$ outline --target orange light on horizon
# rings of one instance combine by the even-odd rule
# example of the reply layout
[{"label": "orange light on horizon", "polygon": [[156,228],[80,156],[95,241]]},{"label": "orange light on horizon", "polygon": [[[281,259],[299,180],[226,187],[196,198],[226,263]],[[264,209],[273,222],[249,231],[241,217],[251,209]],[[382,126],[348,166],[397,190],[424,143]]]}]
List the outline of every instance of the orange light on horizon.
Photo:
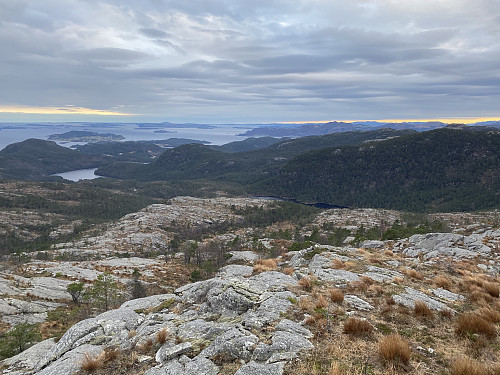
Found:
[{"label": "orange light on horizon", "polygon": [[71,115],[75,114],[82,115],[115,116],[129,116],[133,115],[133,114],[104,110],[93,109],[84,107],[72,106],[50,107],[22,106],[0,106],[0,113],[11,113],[53,115]]},{"label": "orange light on horizon", "polygon": [[280,124],[322,124],[335,121],[348,123],[370,121],[385,123],[395,123],[418,122],[440,122],[449,124],[454,123],[462,123],[467,124],[480,122],[493,121],[500,121],[500,117],[478,117],[474,118],[464,118],[442,119],[438,118],[432,119],[388,119],[366,120],[338,120],[316,121],[299,121],[277,122]]}]

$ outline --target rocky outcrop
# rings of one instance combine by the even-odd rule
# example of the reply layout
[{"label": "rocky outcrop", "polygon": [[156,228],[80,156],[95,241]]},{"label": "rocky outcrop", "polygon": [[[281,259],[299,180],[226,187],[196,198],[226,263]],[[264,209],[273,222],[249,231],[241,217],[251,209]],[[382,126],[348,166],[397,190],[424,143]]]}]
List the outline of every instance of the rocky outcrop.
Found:
[{"label": "rocky outcrop", "polygon": [[492,250],[482,242],[483,236],[475,234],[467,236],[451,233],[429,233],[422,235],[414,235],[406,240],[399,241],[394,245],[394,249],[398,250],[410,257],[421,257],[426,260],[438,257],[472,258],[489,253]]},{"label": "rocky outcrop", "polygon": [[[212,358],[244,361],[245,365],[238,370],[240,374],[251,374],[258,370],[262,373],[280,374],[285,362],[297,356],[299,352],[313,348],[310,340],[312,334],[300,324],[282,317],[293,304],[289,301],[296,298],[295,294],[286,289],[297,284],[297,278],[274,271],[248,276],[248,269],[228,265],[219,272],[219,277],[187,285],[176,290],[174,294],[158,295],[125,302],[119,309],[109,311],[92,318],[81,321],[70,328],[57,343],[48,342],[32,347],[30,362],[17,357],[5,363],[12,372],[20,368],[27,374],[32,373],[44,375],[68,375],[77,370],[85,353],[97,355],[106,347],[132,348],[157,334],[162,329],[167,330],[169,339],[155,352],[158,365],[145,372],[150,375],[161,374],[217,374],[219,369]],[[274,328],[271,334],[256,335],[250,330],[267,326]]]}]

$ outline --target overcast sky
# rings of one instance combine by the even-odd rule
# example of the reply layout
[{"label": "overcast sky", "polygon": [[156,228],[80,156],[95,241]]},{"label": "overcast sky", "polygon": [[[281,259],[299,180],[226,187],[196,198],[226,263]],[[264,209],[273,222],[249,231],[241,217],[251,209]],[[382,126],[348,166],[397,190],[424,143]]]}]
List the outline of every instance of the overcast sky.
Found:
[{"label": "overcast sky", "polygon": [[480,117],[498,117],[500,98],[500,0],[108,0],[0,0],[0,121],[48,120],[155,121],[228,123],[291,121],[353,120],[398,118],[409,119]]}]

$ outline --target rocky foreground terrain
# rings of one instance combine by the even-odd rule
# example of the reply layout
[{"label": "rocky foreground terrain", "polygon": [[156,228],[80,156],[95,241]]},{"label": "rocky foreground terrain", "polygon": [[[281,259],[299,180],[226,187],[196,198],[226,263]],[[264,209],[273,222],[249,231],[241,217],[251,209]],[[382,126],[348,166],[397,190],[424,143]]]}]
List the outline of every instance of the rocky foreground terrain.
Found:
[{"label": "rocky foreground terrain", "polygon": [[[26,322],[40,324],[44,340],[1,363],[4,374],[116,374],[177,375],[374,374],[397,373],[428,374],[500,374],[500,344],[498,338],[500,318],[500,233],[498,212],[470,214],[435,214],[428,219],[442,221],[451,232],[419,234],[397,240],[365,240],[355,244],[356,230],[391,226],[406,215],[396,211],[335,209],[321,212],[306,223],[278,222],[262,229],[247,225],[237,208],[260,207],[265,210],[271,203],[265,200],[236,198],[200,199],[180,196],[165,204],[154,204],[78,240],[59,244],[51,250],[30,254],[31,260],[22,263],[5,259],[0,275],[0,316],[5,329]],[[55,312],[69,314],[75,306],[65,288],[76,280],[90,284],[107,271],[123,286],[130,284],[134,270],[140,271],[140,279],[152,295],[123,302],[118,308],[88,316],[56,335],[53,328],[60,323],[52,320]],[[172,252],[172,241],[181,228],[189,228],[189,233],[203,233],[203,244],[215,241],[227,247],[227,264],[204,280],[191,282],[195,265],[185,263],[182,248]],[[351,231],[341,246],[327,245],[323,240],[336,227]],[[295,230],[296,238],[277,238],[272,234]],[[227,222],[232,222],[231,230],[225,230]]]}]

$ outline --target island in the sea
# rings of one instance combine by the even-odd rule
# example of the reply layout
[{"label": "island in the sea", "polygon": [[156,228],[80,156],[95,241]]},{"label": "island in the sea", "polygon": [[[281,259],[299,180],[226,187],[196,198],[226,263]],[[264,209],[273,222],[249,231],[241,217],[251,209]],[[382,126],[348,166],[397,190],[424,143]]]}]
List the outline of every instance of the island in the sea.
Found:
[{"label": "island in the sea", "polygon": [[85,131],[69,131],[64,133],[49,135],[48,140],[56,141],[75,142],[103,142],[118,141],[126,139],[121,135],[114,134],[110,133],[101,133]]}]

